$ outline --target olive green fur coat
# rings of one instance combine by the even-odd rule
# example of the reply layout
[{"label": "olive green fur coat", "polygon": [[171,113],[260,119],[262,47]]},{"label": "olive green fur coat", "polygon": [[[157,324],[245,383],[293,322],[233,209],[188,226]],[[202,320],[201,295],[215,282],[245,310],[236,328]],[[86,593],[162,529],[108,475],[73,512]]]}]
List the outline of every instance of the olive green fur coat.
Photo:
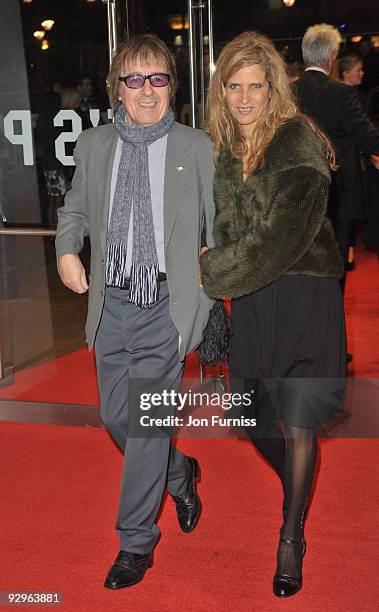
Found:
[{"label": "olive green fur coat", "polygon": [[267,146],[263,162],[243,182],[242,163],[227,150],[222,150],[217,162],[214,184],[214,195],[216,207],[214,226],[215,247],[207,251],[201,258],[201,273],[204,290],[211,297],[217,298],[242,296],[259,289],[286,274],[305,275],[323,277],[340,277],[343,273],[343,265],[330,220],[325,217],[329,190],[330,175],[324,144],[302,120],[294,118],[281,126]]}]

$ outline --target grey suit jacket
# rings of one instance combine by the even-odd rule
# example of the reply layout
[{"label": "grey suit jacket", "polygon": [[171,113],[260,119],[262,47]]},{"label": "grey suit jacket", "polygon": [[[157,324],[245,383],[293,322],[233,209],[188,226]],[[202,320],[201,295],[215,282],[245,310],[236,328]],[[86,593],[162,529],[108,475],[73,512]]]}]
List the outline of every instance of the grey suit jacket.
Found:
[{"label": "grey suit jacket", "polygon": [[[214,163],[212,157],[212,144],[204,132],[175,122],[168,135],[164,187],[164,224],[166,269],[170,300],[170,314],[180,336],[180,358],[184,359],[185,355],[197,347],[202,340],[202,333],[208,319],[209,311],[213,303],[199,287],[198,266],[202,229],[206,222],[207,246],[213,246],[212,228],[214,215],[213,186]],[[105,264],[110,192],[113,163],[118,136],[112,124],[84,131],[78,139],[74,154],[76,168],[71,189],[66,195],[64,207],[58,210],[58,223],[56,243],[57,257],[67,253],[79,254],[83,247],[84,236],[89,235],[91,244],[91,262],[86,337],[89,347],[93,346],[100,321],[104,302],[105,286]]]}]

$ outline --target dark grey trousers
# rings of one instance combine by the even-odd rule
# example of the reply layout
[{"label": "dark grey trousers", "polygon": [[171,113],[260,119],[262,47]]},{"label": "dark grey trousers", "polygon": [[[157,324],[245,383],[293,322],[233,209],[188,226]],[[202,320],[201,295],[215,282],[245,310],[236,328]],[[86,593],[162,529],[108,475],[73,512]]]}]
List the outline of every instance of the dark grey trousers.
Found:
[{"label": "dark grey trousers", "polygon": [[[143,415],[154,416],[154,409],[141,413],[139,403],[131,399],[130,389],[136,380],[143,391],[159,392],[162,380],[172,380],[171,388],[179,390],[184,366],[178,356],[178,333],[170,317],[167,281],[161,282],[159,300],[153,308],[145,310],[128,303],[128,290],[107,287],[103,313],[97,335],[95,346],[98,383],[101,402],[101,417],[107,429],[124,454],[124,459],[118,516],[116,526],[122,550],[145,554],[152,550],[158,539],[160,532],[155,522],[165,488],[173,495],[181,495],[185,493],[188,476],[188,467],[185,455],[170,445],[170,434],[161,437],[150,430],[145,438],[130,433],[131,421]],[[175,407],[168,407],[166,414],[175,414]]]}]

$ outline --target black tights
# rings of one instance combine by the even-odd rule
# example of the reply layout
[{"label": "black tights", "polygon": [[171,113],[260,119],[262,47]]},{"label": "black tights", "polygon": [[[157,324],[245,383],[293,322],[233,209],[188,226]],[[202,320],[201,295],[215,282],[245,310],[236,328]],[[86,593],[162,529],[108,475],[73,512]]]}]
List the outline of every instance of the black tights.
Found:
[{"label": "black tights", "polygon": [[278,425],[274,422],[265,429],[264,434],[253,436],[250,429],[249,433],[253,444],[265,458],[274,470],[282,482],[283,492],[285,488],[285,472],[286,450],[286,442],[282,431]]},{"label": "black tights", "polygon": [[284,425],[282,431],[277,424],[273,423],[265,432],[264,437],[251,437],[252,442],[271,465],[281,480],[284,494],[284,521],[280,533],[282,539],[301,542],[297,545],[281,542],[279,547],[277,572],[291,576],[298,576],[301,572],[301,562],[299,553],[302,549],[303,528],[304,516],[311,489],[317,450],[317,440],[315,428],[302,428]]}]

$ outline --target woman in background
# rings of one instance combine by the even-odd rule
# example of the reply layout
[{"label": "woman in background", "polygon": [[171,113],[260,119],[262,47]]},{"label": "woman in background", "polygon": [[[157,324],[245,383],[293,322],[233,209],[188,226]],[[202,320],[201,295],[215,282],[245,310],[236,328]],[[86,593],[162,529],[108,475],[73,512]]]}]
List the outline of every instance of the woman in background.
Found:
[{"label": "woman in background", "polygon": [[260,437],[250,432],[254,444],[270,463],[281,480],[284,492],[283,515],[273,587],[276,597],[289,597],[302,587],[302,562],[305,549],[303,534],[304,517],[310,494],[317,451],[316,426],[330,419],[340,407],[338,401],[328,404],[326,390],[338,393],[344,385],[346,362],[346,340],[342,297],[338,278],[343,272],[342,261],[330,222],[325,216],[330,178],[330,168],[334,163],[333,151],[325,136],[307,119],[299,113],[290,90],[285,64],[270,40],[256,33],[246,32],[233,39],[221,52],[209,92],[209,133],[214,143],[217,158],[214,191],[216,210],[214,233],[216,246],[201,256],[202,283],[207,294],[215,298],[232,297],[231,315],[232,337],[229,366],[233,391],[251,389],[252,380],[260,398],[257,408]]},{"label": "woman in background", "polygon": [[361,56],[357,53],[352,51],[348,51],[340,55],[338,62],[338,76],[340,81],[352,87],[357,87],[361,85],[364,74],[363,61]]},{"label": "woman in background", "polygon": [[[341,53],[338,62],[338,79],[345,84],[353,88],[366,113],[368,110],[368,98],[367,93],[358,88],[361,85],[364,74],[363,60],[360,54],[353,51],[349,50]],[[357,160],[357,185],[356,194],[360,199],[362,212],[364,208],[364,181],[365,167],[363,155],[362,156],[357,148],[356,154]],[[356,220],[352,220],[350,242],[348,257],[348,270],[353,270],[355,267],[355,259],[354,252],[356,243],[357,225],[360,221]]]},{"label": "woman in background", "polygon": [[[81,118],[80,111],[80,95],[77,89],[72,86],[65,86],[61,88],[61,106],[62,110],[74,110]],[[67,184],[67,190],[70,189],[73,176],[75,169],[74,165],[71,166],[65,165],[65,172]],[[65,154],[68,156],[72,156],[76,145],[75,141],[70,141],[65,143]],[[64,122],[65,127],[62,129],[65,131],[72,131],[72,124],[69,120]]]},{"label": "woman in background", "polygon": [[36,133],[41,159],[41,164],[44,175],[47,195],[47,219],[50,227],[56,228],[57,224],[57,209],[63,205],[63,199],[68,189],[64,165],[57,159],[55,149],[55,142],[62,131],[62,128],[54,126],[54,118],[61,109],[61,99],[59,93],[52,90],[45,94],[42,101],[42,107],[37,120],[36,129]]}]

